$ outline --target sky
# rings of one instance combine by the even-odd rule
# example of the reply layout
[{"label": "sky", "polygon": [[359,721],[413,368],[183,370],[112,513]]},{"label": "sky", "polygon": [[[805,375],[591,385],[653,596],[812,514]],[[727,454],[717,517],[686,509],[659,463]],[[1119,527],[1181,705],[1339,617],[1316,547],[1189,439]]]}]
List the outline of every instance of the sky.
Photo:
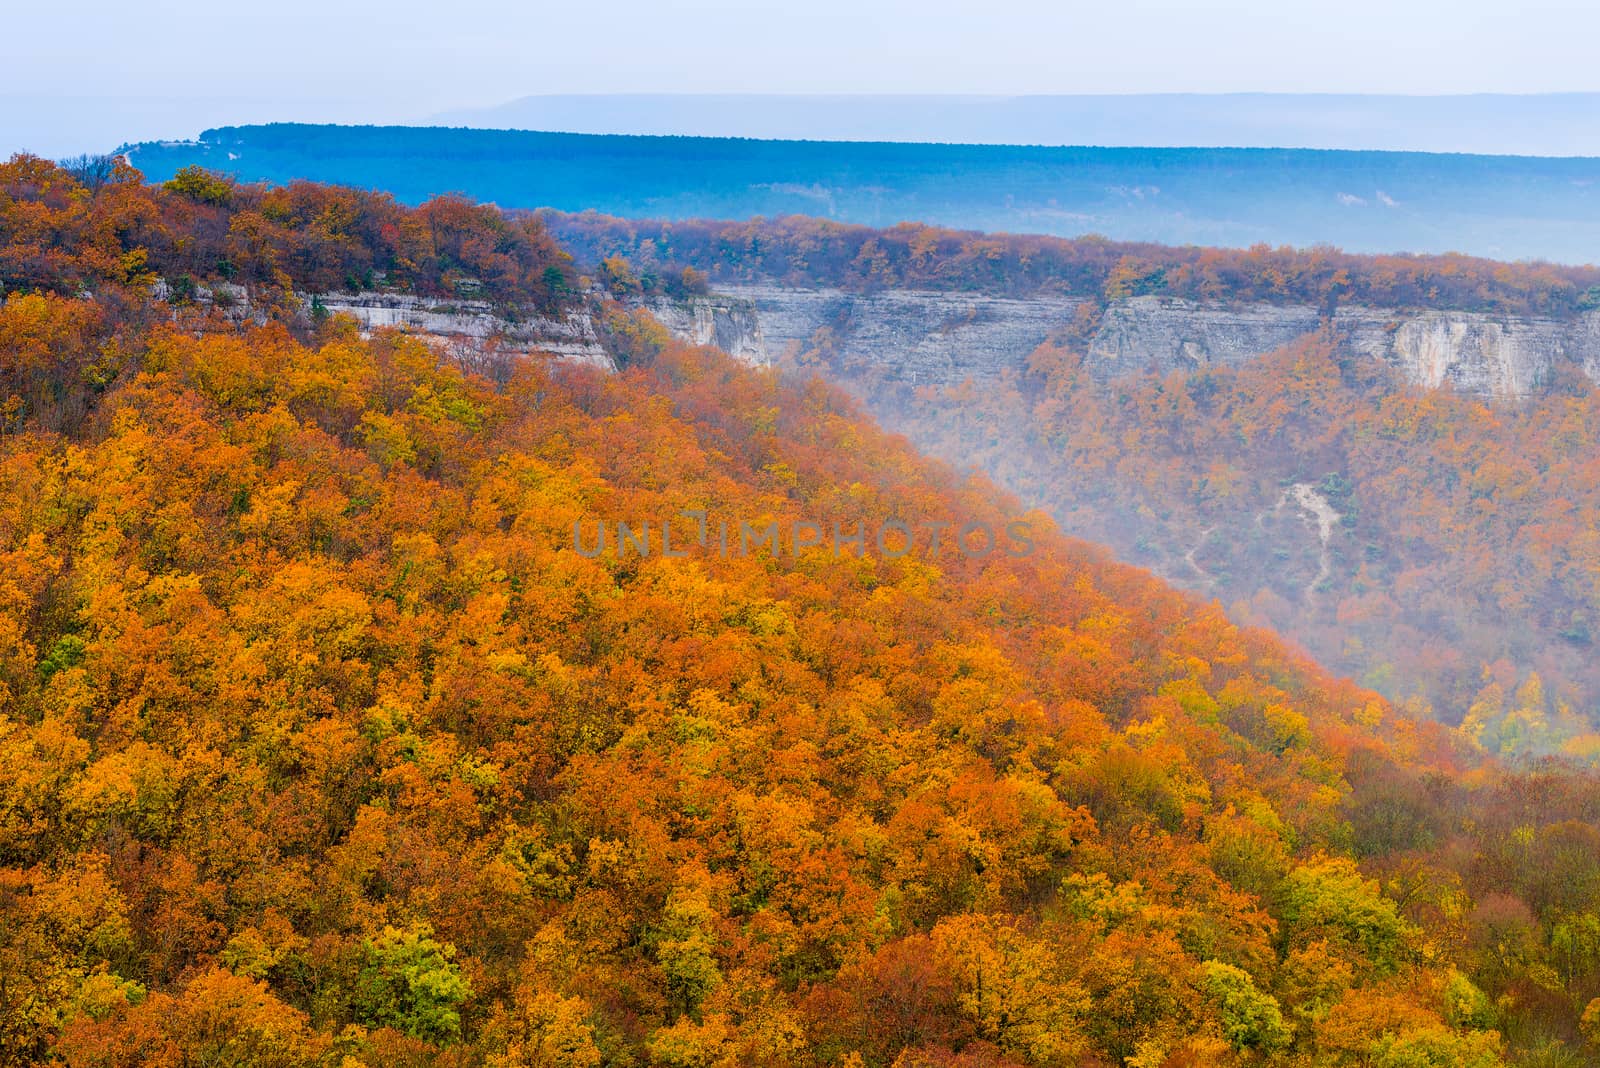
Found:
[{"label": "sky", "polygon": [[814,0],[781,4],[736,0],[609,0],[601,4],[518,0],[276,0],[271,4],[194,5],[192,0],[79,0],[66,24],[60,5],[8,3],[0,53],[0,153],[28,146],[48,154],[127,140],[191,136],[207,125],[275,119],[398,122],[545,93],[965,93],[1010,94],[1194,92],[1521,93],[1600,90],[1592,43],[1600,37],[1600,6],[1564,0],[1400,0],[1205,0],[1053,0]]}]

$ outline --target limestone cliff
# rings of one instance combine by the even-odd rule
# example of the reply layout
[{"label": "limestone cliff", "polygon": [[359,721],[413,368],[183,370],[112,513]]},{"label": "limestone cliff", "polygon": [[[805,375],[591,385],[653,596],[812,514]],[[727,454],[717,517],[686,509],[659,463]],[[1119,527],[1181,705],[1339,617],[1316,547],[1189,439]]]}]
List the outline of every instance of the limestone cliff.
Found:
[{"label": "limestone cliff", "polygon": [[1371,309],[1352,309],[1337,316],[1336,325],[1348,332],[1353,349],[1389,362],[1407,381],[1433,389],[1448,384],[1462,393],[1509,399],[1529,396],[1547,386],[1559,364],[1572,364],[1594,376],[1595,361],[1600,354],[1593,313],[1572,322],[1530,318],[1424,312],[1405,318],[1396,325],[1388,314]]},{"label": "limestone cliff", "polygon": [[[713,343],[742,358],[761,364],[798,351],[814,352],[843,377],[919,385],[949,385],[970,377],[978,383],[1022,366],[1036,346],[1089,310],[1085,299],[1068,297],[1001,298],[965,293],[895,290],[869,294],[761,285],[731,285],[708,297],[648,305],[676,335],[701,343]],[[1600,311],[1569,320],[1451,311],[1409,311],[1356,306],[1338,309],[1331,324],[1351,352],[1385,362],[1404,380],[1430,389],[1448,385],[1464,393],[1503,400],[1528,396],[1546,387],[1560,368],[1569,366],[1600,383]],[[1151,369],[1165,371],[1245,363],[1326,325],[1322,311],[1309,305],[1205,303],[1145,295],[1115,302],[1103,310],[1086,352],[1092,372],[1108,377]]]},{"label": "limestone cliff", "polygon": [[753,364],[764,365],[770,362],[761,315],[753,302],[738,296],[713,295],[685,301],[677,301],[664,298],[647,302],[644,306],[676,336],[700,345],[713,345],[737,358]]},{"label": "limestone cliff", "polygon": [[357,320],[364,332],[386,327],[403,329],[448,344],[461,345],[478,352],[505,355],[542,351],[572,360],[612,366],[588,310],[576,309],[559,318],[515,309],[510,312],[483,301],[443,300],[388,293],[367,292],[350,294],[333,293],[317,296],[316,301],[330,313],[348,314]]},{"label": "limestone cliff", "polygon": [[[1385,362],[1405,381],[1431,389],[1448,384],[1463,393],[1502,399],[1527,397],[1547,386],[1558,367],[1568,364],[1600,382],[1600,312],[1565,320],[1440,310],[1410,311],[1354,306],[1337,309],[1332,325],[1350,351]],[[1319,328],[1325,323],[1319,310],[1306,305],[1210,304],[1156,297],[1139,297],[1111,304],[1089,349],[1090,365],[1105,375],[1154,367],[1160,370],[1187,369],[1210,364],[1237,365]]]},{"label": "limestone cliff", "polygon": [[1156,297],[1138,297],[1112,303],[1104,312],[1087,354],[1092,370],[1107,377],[1154,368],[1164,371],[1197,369],[1210,364],[1234,365],[1285,345],[1319,328],[1321,318],[1315,308],[1304,306],[1201,304],[1190,301]]},{"label": "limestone cliff", "polygon": [[[970,377],[981,380],[1017,366],[1051,333],[1069,323],[1086,302],[1078,298],[1007,299],[967,293],[896,290],[865,294],[832,289],[802,289],[763,285],[722,286],[716,296],[691,300],[688,307],[662,316],[664,323],[682,337],[703,342],[714,336],[726,351],[761,364],[804,350],[817,350],[833,366],[847,374],[867,373],[912,385],[949,384]],[[650,309],[661,315],[659,303]]]},{"label": "limestone cliff", "polygon": [[[1083,297],[1049,296],[1015,299],[960,292],[889,290],[870,294],[766,285],[728,285],[709,295],[678,301],[659,299],[643,304],[676,335],[697,344],[712,344],[747,362],[759,364],[810,352],[845,382],[947,386],[969,379],[981,383],[1022,368],[1035,348],[1053,334],[1082,322],[1095,308]],[[1600,310],[1568,320],[1440,310],[1410,311],[1353,306],[1338,309],[1331,324],[1350,352],[1384,362],[1405,382],[1501,400],[1526,397],[1546,388],[1561,369],[1570,368],[1600,384]],[[1103,378],[1149,370],[1168,371],[1244,363],[1327,325],[1321,311],[1308,305],[1202,303],[1156,295],[1116,301],[1103,309],[1087,345],[1088,368]],[[606,367],[612,366],[590,309],[580,305],[558,317],[471,300],[444,300],[381,292],[302,295],[306,307],[353,316],[363,331],[395,326],[442,343],[465,362],[477,364],[535,351]],[[195,295],[237,315],[249,315],[248,295],[240,287],[221,285]]]},{"label": "limestone cliff", "polygon": [[[489,364],[522,354],[544,352],[566,359],[611,368],[613,363],[602,342],[592,315],[586,307],[573,307],[558,317],[523,308],[508,308],[485,301],[429,298],[398,293],[369,291],[356,293],[298,294],[305,316],[317,309],[354,318],[363,334],[382,328],[399,328],[445,346],[462,362],[484,370]],[[196,286],[189,295],[197,304],[214,307],[236,321],[262,317],[261,310],[253,308],[248,288],[226,283]],[[156,283],[153,295],[159,300],[172,299],[172,287],[163,280]]]}]

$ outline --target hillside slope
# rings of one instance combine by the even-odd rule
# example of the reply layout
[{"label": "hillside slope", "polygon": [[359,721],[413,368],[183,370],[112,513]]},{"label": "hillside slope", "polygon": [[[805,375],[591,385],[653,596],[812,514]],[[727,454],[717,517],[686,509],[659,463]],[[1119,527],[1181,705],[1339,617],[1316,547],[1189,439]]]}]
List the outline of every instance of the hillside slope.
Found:
[{"label": "hillside slope", "polygon": [[825,371],[928,452],[985,472],[1054,515],[1070,530],[1226,606],[1233,618],[1268,625],[1304,645],[1323,663],[1467,730],[1476,741],[1506,755],[1600,756],[1600,674],[1592,654],[1600,612],[1596,413],[1600,400],[1600,294],[1587,271],[1449,257],[1360,257],[1332,251],[1172,249],[902,226],[886,232],[803,219],[668,224],[545,212],[544,221],[613,288],[689,334],[659,282],[688,268],[708,278],[719,300],[759,331],[761,355]]},{"label": "hillside slope", "polygon": [[1371,364],[1341,356],[1334,336],[1312,336],[1244,366],[1094,380],[1074,346],[1043,346],[1023,374],[975,390],[955,388],[921,396],[901,416],[924,448],[979,464],[1052,509],[1066,526],[1227,605],[1233,618],[1273,627],[1303,643],[1324,664],[1457,724],[1482,745],[1511,757],[1562,751],[1585,760],[1600,758],[1600,680],[1593,651],[1600,615],[1600,502],[1595,489],[1600,471],[1600,389],[1575,376],[1559,390],[1509,405],[1398,384]]},{"label": "hillside slope", "polygon": [[[1581,1049],[1600,990],[1596,784],[1577,775],[1513,776],[1209,607],[1056,531],[988,486],[921,458],[832,388],[673,343],[648,319],[613,326],[622,372],[529,357],[497,388],[401,333],[360,339],[351,320],[254,324],[178,314],[139,280],[101,278],[86,295],[13,290],[0,310],[0,364],[13,418],[0,447],[0,1044],[5,1059],[82,1065],[249,1064],[735,1065],[1500,1064],[1506,1051]],[[68,177],[26,162],[0,174],[0,220],[36,219],[51,190],[81,202]],[[911,553],[795,546],[798,524],[878,530],[894,519],[919,532]],[[586,548],[592,523],[671,521],[684,557]],[[1033,544],[981,555],[931,546],[931,525],[1022,522]],[[696,541],[686,508],[787,533],[775,550],[727,551]],[[192,189],[153,189],[124,173],[104,196],[173,211]],[[53,232],[48,248],[82,251],[81,237]]]}]

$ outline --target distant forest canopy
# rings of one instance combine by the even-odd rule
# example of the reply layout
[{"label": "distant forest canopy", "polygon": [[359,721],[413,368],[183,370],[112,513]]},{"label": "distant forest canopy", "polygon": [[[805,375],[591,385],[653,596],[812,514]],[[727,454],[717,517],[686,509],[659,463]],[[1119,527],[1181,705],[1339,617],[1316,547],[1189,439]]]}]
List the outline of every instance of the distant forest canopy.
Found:
[{"label": "distant forest canopy", "polygon": [[410,204],[453,190],[509,208],[591,209],[633,218],[748,218],[802,214],[876,226],[914,220],[958,228],[1077,236],[1097,232],[1117,239],[1214,246],[1331,245],[1358,252],[1463,252],[1499,258],[1591,263],[1600,255],[1600,159],[1272,149],[1049,147],[621,136],[416,127],[359,127],[278,124],[208,129],[197,142],[148,142],[126,148],[132,162],[158,180],[196,164],[251,180],[312,179],[391,191]]},{"label": "distant forest canopy", "polygon": [[[1564,317],[1600,306],[1600,267],[1503,262],[1459,255],[1359,255],[1328,248],[1253,247],[1241,250],[1024,234],[992,234],[907,223],[885,230],[803,216],[749,220],[636,221],[595,213],[503,211],[447,193],[410,208],[389,193],[311,182],[247,183],[192,165],[159,183],[107,157],[79,160],[75,168],[23,155],[0,167],[0,205],[9,245],[0,252],[0,288],[45,286],[61,293],[159,275],[172,284],[218,281],[314,292],[384,288],[437,297],[469,296],[552,309],[576,292],[573,258],[596,268],[618,255],[634,266],[640,288],[676,296],[704,287],[704,281],[778,283],[866,290],[889,287],[971,290],[1009,296],[1063,293],[1112,298],[1153,293],[1194,299],[1448,308]],[[43,235],[70,231],[87,239],[75,254],[50,245]],[[85,197],[105,186],[112,195]]]},{"label": "distant forest canopy", "polygon": [[268,306],[295,293],[385,288],[436,297],[468,296],[553,309],[573,292],[572,262],[532,216],[511,217],[490,206],[447,195],[412,209],[387,194],[297,181],[281,186],[240,183],[197,167],[185,168],[158,185],[146,181],[139,171],[107,157],[80,159],[68,167],[21,154],[0,166],[0,292],[43,289],[66,295],[123,287],[147,287],[160,278],[180,301],[197,284],[228,283],[249,286],[259,308]]},{"label": "distant forest canopy", "polygon": [[1340,304],[1463,309],[1518,314],[1565,316],[1600,307],[1600,268],[1531,263],[1514,264],[1460,255],[1357,255],[1329,248],[1299,249],[1259,245],[1243,250],[1117,242],[1099,237],[1071,239],[1029,234],[991,234],[907,223],[885,230],[796,215],[770,220],[632,220],[590,212],[570,214],[546,210],[538,213],[561,243],[583,263],[601,265],[607,258],[624,257],[642,279],[672,278],[688,267],[721,282],[759,282],[864,290],[891,288],[979,291],[1008,297],[1060,292],[1107,299],[1155,294],[1209,301],[1297,302],[1327,308]]},{"label": "distant forest canopy", "polygon": [[1445,95],[1293,93],[1168,93],[993,95],[957,94],[615,94],[539,94],[492,106],[448,111],[432,117],[429,124],[489,129],[556,130],[579,133],[774,138],[783,140],[909,142],[1011,145],[1068,145],[1262,147],[1572,156],[1600,155],[1600,93],[1558,93]]}]

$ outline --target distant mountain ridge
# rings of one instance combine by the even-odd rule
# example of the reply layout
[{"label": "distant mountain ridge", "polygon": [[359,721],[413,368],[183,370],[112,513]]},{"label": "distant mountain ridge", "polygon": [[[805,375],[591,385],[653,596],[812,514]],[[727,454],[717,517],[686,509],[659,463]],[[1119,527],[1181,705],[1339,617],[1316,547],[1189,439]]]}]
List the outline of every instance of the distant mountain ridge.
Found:
[{"label": "distant mountain ridge", "polygon": [[156,180],[195,164],[251,180],[279,182],[302,178],[389,190],[409,203],[454,190],[510,208],[592,209],[629,218],[741,218],[801,214],[880,226],[911,220],[961,228],[1074,236],[1089,233],[1183,245],[1332,245],[1356,252],[1466,252],[1494,258],[1593,263],[1600,248],[1600,160],[1283,149],[1041,147],[620,136],[410,127],[276,125],[215,128],[193,143],[143,143],[125,149],[130,160]]},{"label": "distant mountain ridge", "polygon": [[441,112],[429,124],[584,133],[984,144],[1091,145],[1131,147],[1272,147],[1561,156],[1600,155],[1600,93],[1438,95],[1228,93],[1224,94],[1160,93],[1156,94],[994,95],[549,94],[524,97],[494,106]]}]

